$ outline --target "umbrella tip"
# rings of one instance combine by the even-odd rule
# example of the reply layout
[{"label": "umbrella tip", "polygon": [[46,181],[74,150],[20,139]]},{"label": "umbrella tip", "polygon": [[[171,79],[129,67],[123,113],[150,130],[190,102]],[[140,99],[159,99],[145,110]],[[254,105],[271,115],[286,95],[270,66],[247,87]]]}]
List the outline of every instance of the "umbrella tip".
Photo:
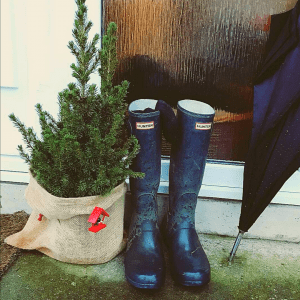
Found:
[{"label": "umbrella tip", "polygon": [[229,264],[230,266],[231,264],[231,263],[236,253],[242,238],[245,232],[241,230],[239,230],[239,232],[237,236],[234,244],[232,249],[228,260]]},{"label": "umbrella tip", "polygon": [[231,265],[233,258],[233,257],[236,255],[231,252],[229,257],[228,260],[228,264]]}]

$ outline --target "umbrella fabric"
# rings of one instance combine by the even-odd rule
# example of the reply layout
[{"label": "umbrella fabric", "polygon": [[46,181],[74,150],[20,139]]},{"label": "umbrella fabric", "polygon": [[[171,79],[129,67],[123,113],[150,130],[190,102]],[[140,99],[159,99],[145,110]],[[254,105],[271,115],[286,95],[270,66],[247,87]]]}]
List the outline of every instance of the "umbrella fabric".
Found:
[{"label": "umbrella fabric", "polygon": [[254,91],[253,126],[249,150],[245,165],[244,176],[243,199],[240,220],[239,229],[245,232],[249,229],[271,201],[286,181],[300,166],[300,41],[300,0],[298,1],[294,9],[288,12],[272,17],[269,41],[267,48],[267,53],[255,83]]}]

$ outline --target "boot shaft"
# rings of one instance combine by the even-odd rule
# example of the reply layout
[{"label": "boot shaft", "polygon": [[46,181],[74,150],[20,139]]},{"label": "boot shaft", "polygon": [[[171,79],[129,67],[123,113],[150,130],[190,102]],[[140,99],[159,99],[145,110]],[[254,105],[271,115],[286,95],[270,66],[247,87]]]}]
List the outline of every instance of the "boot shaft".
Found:
[{"label": "boot shaft", "polygon": [[214,110],[208,105],[201,102],[190,100],[183,100],[178,102],[178,108],[177,112],[179,132],[179,139],[178,143],[172,146],[170,164],[169,181],[170,185],[169,194],[169,202],[168,227],[171,228],[179,227],[184,228],[194,228],[195,224],[195,212],[197,201],[197,197],[201,186],[204,173],[210,138],[213,126]]},{"label": "boot shaft", "polygon": [[131,233],[137,230],[138,227],[142,226],[144,230],[150,230],[158,227],[157,222],[158,218],[157,213],[157,193],[160,181],[161,165],[161,129],[160,112],[154,110],[157,102],[156,100],[144,99],[140,99],[131,103],[129,107],[129,125],[132,136],[133,134],[137,139],[141,149],[131,165],[132,170],[145,173],[144,178],[130,178],[130,187],[132,198],[133,210],[130,231]]},{"label": "boot shaft", "polygon": [[[132,193],[150,193],[154,195],[156,194],[159,186],[161,169],[161,132],[160,111],[154,111],[157,101],[156,100],[140,99],[142,100],[137,100],[131,103],[129,107],[129,122],[131,134],[137,138],[140,146],[140,151],[133,161],[131,168],[135,171],[145,173],[145,177],[143,179],[137,178],[130,178],[130,186]],[[148,108],[152,109],[153,111],[147,112],[142,112]]]},{"label": "boot shaft", "polygon": [[204,172],[210,139],[213,125],[214,111],[209,105],[200,102],[189,100],[183,100],[178,102],[178,112],[177,114],[179,126],[179,140],[177,144],[172,145],[170,165],[170,174],[172,174],[170,181],[172,184],[175,179],[177,184],[180,189],[186,188],[187,192],[193,193],[199,191],[201,185]]}]

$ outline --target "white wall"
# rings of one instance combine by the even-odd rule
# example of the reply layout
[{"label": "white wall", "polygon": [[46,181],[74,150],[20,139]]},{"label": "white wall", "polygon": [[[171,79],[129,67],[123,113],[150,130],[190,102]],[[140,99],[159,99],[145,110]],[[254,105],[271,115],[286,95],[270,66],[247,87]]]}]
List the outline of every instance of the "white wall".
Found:
[{"label": "white wall", "polygon": [[[67,87],[68,82],[74,82],[69,65],[76,61],[67,46],[68,41],[73,40],[72,31],[75,11],[77,7],[74,0],[2,0],[1,5],[1,63],[1,77],[1,154],[18,155],[17,145],[22,143],[21,135],[9,119],[8,115],[13,112],[28,126],[33,126],[35,130],[39,132],[38,118],[34,107],[36,103],[41,103],[43,107],[56,117],[58,111],[57,96],[60,91]],[[101,0],[87,0],[88,12],[88,17],[95,24],[90,32],[90,38],[96,33],[100,33],[101,5]],[[99,84],[99,76],[92,77],[93,82]]]}]

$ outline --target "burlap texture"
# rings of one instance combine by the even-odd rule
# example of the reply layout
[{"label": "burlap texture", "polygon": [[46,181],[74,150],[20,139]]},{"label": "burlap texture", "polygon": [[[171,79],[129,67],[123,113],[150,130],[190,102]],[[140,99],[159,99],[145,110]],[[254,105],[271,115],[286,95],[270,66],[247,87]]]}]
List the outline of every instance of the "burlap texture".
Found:
[{"label": "burlap texture", "polygon": [[[123,236],[124,202],[127,185],[123,183],[116,187],[109,195],[104,197],[98,196],[92,196],[76,198],[62,198],[53,196],[40,186],[30,173],[30,181],[25,193],[25,198],[33,210],[23,230],[8,237],[5,241],[8,244],[22,249],[37,250],[51,257],[64,262],[80,264],[98,264],[107,262],[116,256],[124,249],[126,242]],[[110,216],[105,218],[106,228],[96,233],[87,230],[91,225],[88,219],[95,206],[103,208]],[[38,221],[39,214],[43,214],[42,221]]]}]

